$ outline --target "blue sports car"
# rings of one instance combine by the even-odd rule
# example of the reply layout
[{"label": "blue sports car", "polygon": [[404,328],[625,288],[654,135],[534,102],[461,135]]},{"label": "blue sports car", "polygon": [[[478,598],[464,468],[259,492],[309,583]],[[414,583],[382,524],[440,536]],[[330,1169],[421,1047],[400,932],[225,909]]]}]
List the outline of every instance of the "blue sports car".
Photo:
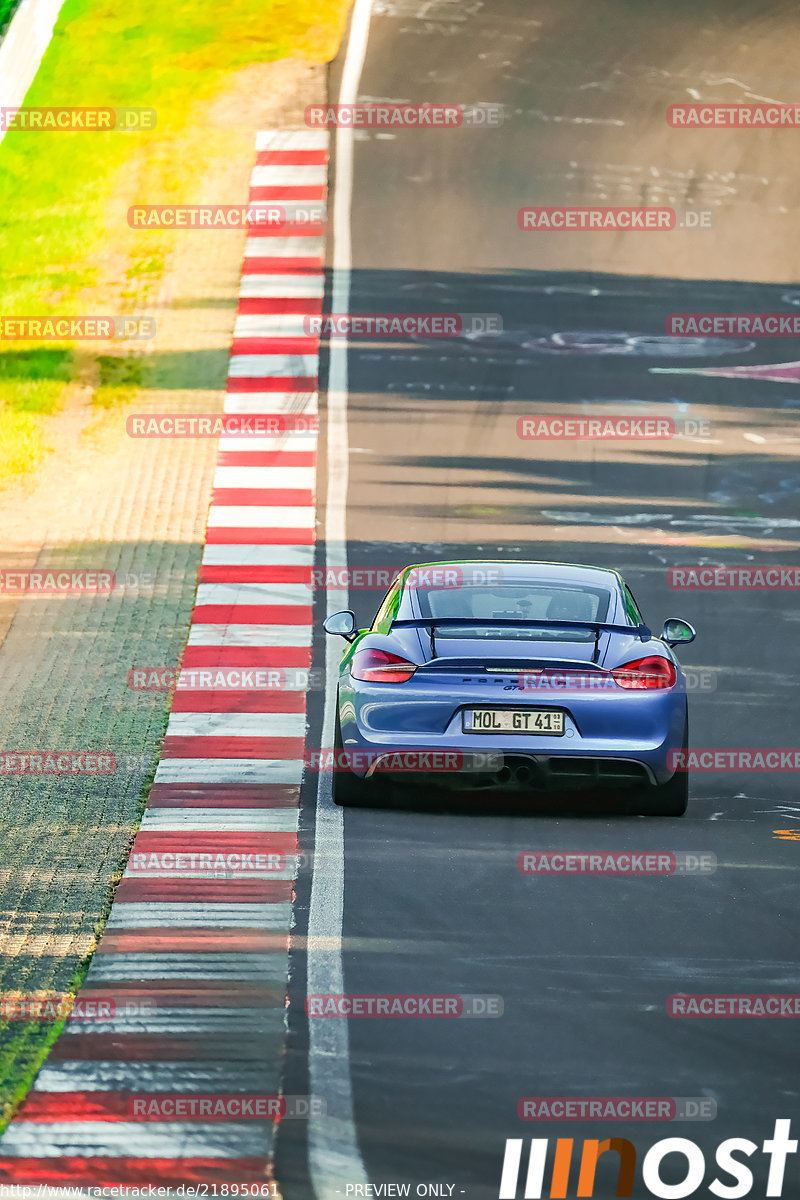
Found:
[{"label": "blue sports car", "polygon": [[628,586],[616,571],[597,567],[543,562],[496,562],[476,560],[417,564],[398,573],[369,629],[357,629],[353,611],[330,615],[323,628],[349,642],[340,662],[332,796],[339,805],[380,803],[382,780],[472,789],[500,789],[531,793],[624,788],[626,803],[640,812],[677,816],[686,812],[689,774],[674,768],[688,742],[686,681],[672,647],[695,639],[695,629],[679,618],[667,619],[659,636],[650,631]]}]

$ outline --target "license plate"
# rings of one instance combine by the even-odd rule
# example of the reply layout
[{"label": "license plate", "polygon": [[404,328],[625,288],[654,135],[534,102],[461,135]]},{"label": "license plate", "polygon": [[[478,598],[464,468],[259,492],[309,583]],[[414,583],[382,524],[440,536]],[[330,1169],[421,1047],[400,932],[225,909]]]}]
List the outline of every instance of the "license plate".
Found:
[{"label": "license plate", "polygon": [[472,709],[463,712],[463,731],[473,733],[545,734],[556,735],[564,735],[564,712],[554,710],[484,709]]}]

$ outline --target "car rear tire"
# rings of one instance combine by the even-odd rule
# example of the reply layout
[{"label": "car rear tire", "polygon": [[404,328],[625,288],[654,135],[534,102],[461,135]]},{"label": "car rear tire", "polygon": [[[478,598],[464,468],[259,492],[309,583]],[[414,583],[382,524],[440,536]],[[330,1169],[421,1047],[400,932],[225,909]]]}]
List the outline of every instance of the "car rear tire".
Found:
[{"label": "car rear tire", "polygon": [[[684,815],[687,810],[689,794],[689,772],[684,770],[675,772],[667,783],[648,787],[641,795],[641,802],[637,807],[637,811],[644,815],[668,816],[675,817]],[[687,716],[682,743],[683,752],[688,749],[688,718]]]},{"label": "car rear tire", "polygon": [[344,767],[342,760],[343,745],[337,695],[334,738],[334,756],[335,760],[331,784],[333,803],[341,807],[355,807],[368,805],[374,801],[375,788],[371,780],[360,778]]}]

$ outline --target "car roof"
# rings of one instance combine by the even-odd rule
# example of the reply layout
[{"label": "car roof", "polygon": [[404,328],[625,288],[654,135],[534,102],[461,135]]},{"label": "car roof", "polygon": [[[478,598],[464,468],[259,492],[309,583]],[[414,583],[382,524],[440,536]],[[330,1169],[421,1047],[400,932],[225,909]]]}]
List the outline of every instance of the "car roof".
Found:
[{"label": "car roof", "polygon": [[497,566],[502,567],[516,578],[569,583],[582,583],[588,585],[620,588],[623,582],[619,573],[612,569],[588,565],[530,560],[475,559],[461,559],[459,560],[442,560],[413,564],[403,568],[401,574],[405,580],[407,573],[413,570],[450,566],[479,570],[483,568]]}]

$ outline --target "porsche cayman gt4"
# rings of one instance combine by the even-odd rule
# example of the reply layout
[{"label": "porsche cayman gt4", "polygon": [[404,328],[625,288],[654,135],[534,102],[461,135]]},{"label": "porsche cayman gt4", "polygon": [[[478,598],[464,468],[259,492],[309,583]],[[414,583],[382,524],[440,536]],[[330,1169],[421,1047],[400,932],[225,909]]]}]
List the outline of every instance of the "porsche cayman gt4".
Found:
[{"label": "porsche cayman gt4", "polygon": [[639,812],[677,816],[686,812],[689,775],[679,767],[688,743],[686,679],[672,647],[694,640],[695,629],[680,618],[668,618],[658,636],[649,629],[628,586],[616,571],[598,567],[542,562],[469,561],[416,564],[399,572],[369,628],[360,630],[350,610],[329,615],[324,630],[347,639],[339,670],[333,789],[336,804],[379,803],[386,781],[471,790],[480,789],[537,793],[617,791]]}]

